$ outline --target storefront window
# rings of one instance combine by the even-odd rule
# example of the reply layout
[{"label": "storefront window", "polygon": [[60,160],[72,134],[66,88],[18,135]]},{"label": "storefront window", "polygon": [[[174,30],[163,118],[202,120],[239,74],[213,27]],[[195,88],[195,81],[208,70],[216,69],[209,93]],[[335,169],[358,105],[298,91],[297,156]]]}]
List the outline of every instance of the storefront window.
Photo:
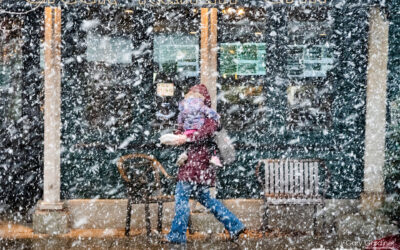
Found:
[{"label": "storefront window", "polygon": [[239,42],[235,43],[220,43],[220,74],[224,76],[231,75],[266,75],[265,62],[265,54],[266,52],[265,43],[242,43]]},{"label": "storefront window", "polygon": [[263,92],[264,90],[262,85],[256,86],[248,84],[244,84],[240,86],[223,87],[223,93],[220,97],[221,105],[222,112],[220,112],[222,119],[223,124],[225,128],[236,131],[243,129],[247,129],[255,125],[256,122],[262,120],[262,114],[264,102],[265,98]]},{"label": "storefront window", "polygon": [[22,69],[22,41],[21,27],[22,25],[20,21],[16,19],[6,18],[1,18],[0,21],[0,95],[0,115],[2,122],[7,122],[7,120],[16,120],[21,117],[22,101],[21,97]]},{"label": "storefront window", "polygon": [[319,86],[319,85],[310,83],[309,84],[289,86],[287,90],[288,102],[290,109],[290,113],[288,120],[289,127],[304,128],[327,128],[331,126],[332,119],[331,114],[331,107],[332,101],[329,86]]},{"label": "storefront window", "polygon": [[260,8],[227,8],[222,10],[219,16],[218,25],[219,56],[218,57],[220,91],[218,95],[218,110],[222,117],[223,126],[228,129],[234,131],[242,131],[253,129],[257,122],[262,120],[262,114],[264,105],[266,65],[266,44],[264,39],[266,30],[266,14],[264,9]]},{"label": "storefront window", "polygon": [[155,22],[153,27],[155,34],[153,44],[154,71],[155,77],[161,81],[170,81],[168,80],[181,81],[185,78],[199,76],[200,60],[199,48],[200,44],[199,40],[200,20],[199,9],[195,8],[171,8],[155,13]]},{"label": "storefront window", "polygon": [[[127,13],[122,10],[114,10],[116,11],[105,14],[99,12],[93,11],[89,17],[83,21],[81,28],[85,33],[85,45],[86,49],[85,53],[86,71],[85,78],[81,80],[86,81],[86,118],[91,128],[104,129],[109,129],[112,127],[127,127],[135,117],[133,111],[134,105],[132,89],[133,85],[140,85],[140,81],[131,76],[136,72],[133,68],[134,54],[135,49],[140,49],[134,47],[134,41],[135,37],[131,34],[134,30],[134,21],[129,13]],[[109,22],[109,27],[102,25]]]},{"label": "storefront window", "polygon": [[155,118],[152,124],[154,128],[166,131],[172,130],[176,126],[176,122],[178,111],[178,103],[189,88],[200,81],[200,9],[196,8],[184,8],[169,8],[163,9],[154,13],[155,19],[153,28],[154,32],[153,41],[153,81],[156,91],[156,111]]},{"label": "storefront window", "polygon": [[331,108],[333,99],[332,94],[332,83],[328,73],[333,69],[335,61],[334,54],[334,45],[329,41],[332,23],[332,19],[329,15],[329,10],[325,8],[297,8],[290,9],[287,30],[289,42],[287,46],[286,73],[290,83],[287,89],[288,113],[287,120],[289,128],[296,129],[305,129],[310,130],[327,128],[331,127],[332,121]]},{"label": "storefront window", "polygon": [[178,74],[185,77],[198,77],[199,73],[199,40],[198,36],[193,35],[175,34],[161,34],[154,37],[154,60],[158,67],[160,73],[171,74]]},{"label": "storefront window", "polygon": [[91,62],[103,62],[109,64],[115,64],[119,63],[126,64],[130,64],[132,61],[133,45],[129,38],[119,37],[114,37],[101,35],[94,32],[89,32],[87,35],[86,44],[87,48],[86,53],[86,59]]}]

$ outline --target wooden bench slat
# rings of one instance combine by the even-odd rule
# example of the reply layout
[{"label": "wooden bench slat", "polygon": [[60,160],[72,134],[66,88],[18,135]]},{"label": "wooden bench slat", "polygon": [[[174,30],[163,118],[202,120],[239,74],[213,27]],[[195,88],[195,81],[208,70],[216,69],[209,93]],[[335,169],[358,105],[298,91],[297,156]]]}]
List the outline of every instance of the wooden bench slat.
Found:
[{"label": "wooden bench slat", "polygon": [[275,180],[274,191],[275,193],[279,193],[279,162],[275,162],[274,165],[274,172]]},{"label": "wooden bench slat", "polygon": [[288,194],[278,193],[280,194],[274,193],[268,193],[264,195],[268,198],[317,198],[321,197],[318,195],[314,195],[296,194]]},{"label": "wooden bench slat", "polygon": [[290,173],[289,176],[289,184],[290,186],[289,191],[290,189],[289,193],[294,193],[294,184],[295,186],[294,181],[294,163],[291,161],[290,160],[289,167],[290,167],[289,172]]},{"label": "wooden bench slat", "polygon": [[[309,162],[305,162],[304,165],[304,194],[309,195],[313,192],[310,192],[309,177]],[[312,176],[311,174],[310,176]]]},{"label": "wooden bench slat", "polygon": [[273,205],[292,204],[308,205],[315,204],[323,204],[323,200],[320,198],[311,199],[307,198],[301,199],[289,199],[283,198],[273,199],[267,198],[266,203],[269,204]]},{"label": "wooden bench slat", "polygon": [[270,180],[270,167],[268,162],[264,161],[265,171],[265,181],[266,179],[265,188],[265,193],[270,193],[270,189],[271,191],[268,180]]},{"label": "wooden bench slat", "polygon": [[318,165],[319,164],[315,163],[314,164],[315,175],[314,173],[315,181],[315,195],[318,195],[319,193],[319,176]]},{"label": "wooden bench slat", "polygon": [[295,161],[294,166],[295,164],[294,170],[295,184],[294,191],[295,189],[294,193],[299,193],[299,184],[300,186],[299,179],[299,171],[300,165],[299,167],[300,163],[297,161]]},{"label": "wooden bench slat", "polygon": [[310,166],[310,188],[312,196],[314,193],[315,195],[315,175],[314,177],[315,171],[315,166],[316,165],[312,164]]},{"label": "wooden bench slat", "polygon": [[289,182],[290,176],[289,171],[290,167],[287,161],[284,165],[284,174],[285,178],[284,183],[284,191],[285,193],[289,193]]},{"label": "wooden bench slat", "polygon": [[283,161],[281,161],[279,165],[279,191],[280,193],[284,193],[285,192],[284,181],[284,165],[285,165]]},{"label": "wooden bench slat", "polygon": [[304,162],[300,162],[299,173],[298,171],[299,177],[299,182],[300,180],[299,189],[299,193],[303,194],[304,192]]},{"label": "wooden bench slat", "polygon": [[274,183],[275,173],[274,168],[274,164],[273,162],[268,164],[270,168],[270,172],[271,176],[269,181],[270,187],[271,192],[274,192]]}]

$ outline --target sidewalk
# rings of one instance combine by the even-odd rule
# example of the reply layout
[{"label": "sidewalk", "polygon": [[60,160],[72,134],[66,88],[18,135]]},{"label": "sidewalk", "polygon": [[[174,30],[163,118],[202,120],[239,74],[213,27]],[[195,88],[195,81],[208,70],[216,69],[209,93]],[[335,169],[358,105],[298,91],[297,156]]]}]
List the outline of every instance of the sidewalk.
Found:
[{"label": "sidewalk", "polygon": [[[126,200],[71,200],[67,202],[69,214],[69,233],[57,235],[37,234],[33,233],[32,224],[24,222],[23,217],[19,218],[12,214],[7,217],[0,218],[0,249],[99,249],[205,249],[209,250],[218,249],[351,249],[362,249],[372,241],[397,232],[397,228],[388,224],[384,216],[378,213],[367,214],[359,213],[359,200],[328,200],[324,209],[320,208],[317,214],[316,235],[312,236],[313,212],[312,207],[296,206],[283,208],[271,206],[269,210],[270,217],[269,224],[274,231],[264,234],[259,231],[262,219],[262,202],[258,200],[246,200],[242,199],[228,200],[223,200],[224,204],[244,222],[249,231],[235,243],[227,241],[228,235],[224,233],[224,228],[209,212],[205,211],[191,203],[193,228],[197,233],[188,235],[188,243],[184,246],[159,244],[158,240],[169,231],[173,217],[174,203],[164,203],[163,226],[163,231],[160,236],[154,229],[157,224],[157,216],[151,216],[151,224],[154,230],[151,237],[146,236],[143,204],[135,205],[132,210],[131,231],[131,236],[125,238],[124,231],[126,212]],[[151,215],[156,215],[156,204],[150,204]]]},{"label": "sidewalk", "polygon": [[[0,224],[0,248],[5,249],[209,249],[303,249],[361,249],[371,241],[360,237],[350,236],[345,237],[332,234],[328,235],[321,235],[313,236],[309,234],[297,233],[287,233],[276,231],[271,232],[264,235],[260,232],[252,231],[242,237],[235,243],[227,241],[229,235],[221,233],[214,233],[210,234],[202,233],[188,234],[188,243],[184,245],[160,244],[157,239],[161,237],[155,231],[153,236],[148,238],[144,231],[135,230],[131,231],[131,236],[125,238],[123,229],[75,229],[66,234],[54,236],[42,234],[34,234],[30,226],[20,224],[4,222]],[[168,233],[164,230],[163,234]]]}]

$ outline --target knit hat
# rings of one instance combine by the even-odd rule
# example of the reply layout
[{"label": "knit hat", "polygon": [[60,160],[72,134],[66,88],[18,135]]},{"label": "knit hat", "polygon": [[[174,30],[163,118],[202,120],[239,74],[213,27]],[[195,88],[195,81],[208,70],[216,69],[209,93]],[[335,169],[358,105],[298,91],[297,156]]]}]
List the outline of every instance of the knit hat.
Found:
[{"label": "knit hat", "polygon": [[189,92],[195,92],[199,93],[205,98],[204,101],[205,105],[208,105],[206,106],[211,107],[211,98],[208,91],[206,86],[202,84],[197,84],[199,85],[195,85],[189,89]]}]

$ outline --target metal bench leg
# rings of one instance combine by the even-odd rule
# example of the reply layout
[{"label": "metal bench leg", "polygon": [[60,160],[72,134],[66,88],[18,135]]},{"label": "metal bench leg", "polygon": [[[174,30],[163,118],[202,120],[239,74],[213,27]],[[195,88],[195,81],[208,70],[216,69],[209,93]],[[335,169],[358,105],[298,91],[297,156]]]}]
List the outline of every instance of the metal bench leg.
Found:
[{"label": "metal bench leg", "polygon": [[[321,208],[322,211],[321,215],[322,227],[320,228],[324,229],[320,231],[323,233],[327,233],[326,228],[327,228],[326,221],[325,212],[326,214],[325,205],[322,205]],[[328,231],[330,233],[332,233],[332,228],[330,227]]]},{"label": "metal bench leg", "polygon": [[269,229],[268,227],[269,221],[269,217],[268,210],[269,210],[268,206],[265,201],[264,204],[264,209],[262,225],[262,231],[264,235]]},{"label": "metal bench leg", "polygon": [[127,207],[127,214],[126,221],[125,232],[125,236],[129,236],[130,231],[131,215],[132,205],[132,201],[130,197],[128,198]]},{"label": "metal bench leg", "polygon": [[162,231],[162,225],[163,209],[163,202],[158,202],[158,219],[157,226],[157,230],[160,234]]},{"label": "metal bench leg", "polygon": [[313,230],[312,232],[314,236],[316,233],[316,223],[317,217],[316,219],[317,211],[317,205],[314,205],[313,221]]},{"label": "metal bench leg", "polygon": [[149,204],[147,201],[145,204],[145,214],[146,230],[147,236],[149,237],[151,233],[151,229],[150,214]]},{"label": "metal bench leg", "polygon": [[188,225],[189,234],[194,234],[194,232],[192,224],[192,216],[189,212]]}]

